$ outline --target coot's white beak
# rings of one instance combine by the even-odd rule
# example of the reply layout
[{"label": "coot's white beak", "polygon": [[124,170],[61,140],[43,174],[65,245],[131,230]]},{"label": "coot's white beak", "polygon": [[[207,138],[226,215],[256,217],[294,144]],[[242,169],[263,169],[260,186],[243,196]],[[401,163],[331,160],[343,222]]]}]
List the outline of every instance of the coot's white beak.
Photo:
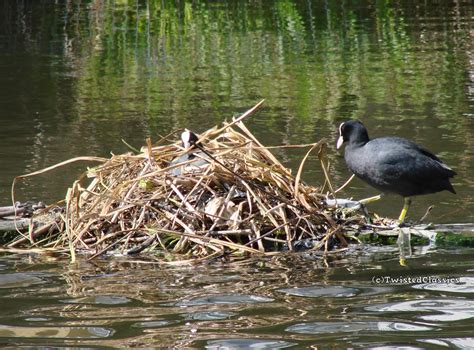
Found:
[{"label": "coot's white beak", "polygon": [[339,149],[342,145],[344,142],[344,140],[342,136],[343,135],[339,136],[338,140],[337,141],[336,148]]},{"label": "coot's white beak", "polygon": [[342,145],[344,142],[344,140],[342,134],[342,127],[344,123],[341,123],[339,127],[339,135],[340,135],[337,141],[336,148],[339,149]]}]

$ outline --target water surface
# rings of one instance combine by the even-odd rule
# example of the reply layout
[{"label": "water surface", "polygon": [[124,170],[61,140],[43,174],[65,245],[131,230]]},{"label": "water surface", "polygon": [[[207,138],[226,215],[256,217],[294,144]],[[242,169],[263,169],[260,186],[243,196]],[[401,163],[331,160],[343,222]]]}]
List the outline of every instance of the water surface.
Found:
[{"label": "water surface", "polygon": [[[63,260],[34,256],[2,255],[0,280],[0,302],[2,309],[0,320],[0,343],[4,346],[79,346],[87,348],[113,347],[239,349],[306,348],[320,346],[371,348],[386,346],[407,346],[414,349],[441,349],[445,346],[468,349],[474,342],[472,331],[474,316],[474,278],[472,266],[472,250],[435,250],[423,255],[415,254],[407,268],[398,264],[397,252],[392,249],[370,248],[351,248],[345,255],[324,257],[307,254],[294,254],[271,258],[226,262],[215,261],[206,265],[172,267],[125,259],[97,260],[92,263],[82,260],[72,265]],[[390,276],[391,282],[378,283],[376,278]],[[418,283],[404,283],[408,278],[425,280]],[[431,283],[443,278],[451,278],[449,283]]]}]

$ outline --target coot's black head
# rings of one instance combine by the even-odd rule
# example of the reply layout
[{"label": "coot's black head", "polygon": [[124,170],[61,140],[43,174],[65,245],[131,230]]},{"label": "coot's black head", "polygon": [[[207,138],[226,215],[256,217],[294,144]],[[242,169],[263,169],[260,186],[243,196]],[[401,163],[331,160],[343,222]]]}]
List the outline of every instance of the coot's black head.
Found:
[{"label": "coot's black head", "polygon": [[340,135],[337,142],[337,150],[341,147],[343,143],[348,142],[351,144],[364,144],[368,142],[369,138],[367,130],[363,124],[357,120],[350,120],[340,124],[339,129],[339,133]]},{"label": "coot's black head", "polygon": [[181,134],[182,146],[187,150],[191,149],[196,147],[198,139],[198,136],[194,133],[191,131],[187,129],[185,129],[185,131]]}]

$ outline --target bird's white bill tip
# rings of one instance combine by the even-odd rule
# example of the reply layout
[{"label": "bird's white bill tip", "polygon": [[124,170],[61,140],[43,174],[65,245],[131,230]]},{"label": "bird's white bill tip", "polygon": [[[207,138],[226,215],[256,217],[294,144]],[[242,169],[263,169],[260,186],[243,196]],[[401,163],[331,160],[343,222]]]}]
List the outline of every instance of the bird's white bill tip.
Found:
[{"label": "bird's white bill tip", "polygon": [[342,136],[339,136],[338,140],[337,141],[336,148],[339,149],[341,147],[344,142],[344,140]]}]

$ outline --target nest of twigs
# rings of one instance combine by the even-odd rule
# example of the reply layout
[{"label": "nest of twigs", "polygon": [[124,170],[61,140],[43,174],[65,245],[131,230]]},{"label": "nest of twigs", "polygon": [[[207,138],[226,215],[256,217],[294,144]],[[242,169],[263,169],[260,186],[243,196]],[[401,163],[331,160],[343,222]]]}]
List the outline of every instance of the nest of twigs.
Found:
[{"label": "nest of twigs", "polygon": [[[148,144],[139,154],[114,155],[97,167],[88,170],[87,175],[91,180],[86,188],[81,185],[82,181],[77,180],[68,191],[64,210],[59,217],[60,230],[48,239],[42,239],[43,246],[68,247],[73,255],[75,251],[86,250],[95,256],[107,252],[137,253],[141,251],[164,252],[188,256],[194,258],[202,258],[231,253],[272,253],[283,250],[294,250],[296,243],[311,241],[313,249],[330,249],[346,245],[346,240],[341,232],[336,211],[324,205],[322,189],[310,186],[301,181],[300,177],[306,157],[302,161],[296,176],[279,162],[271,152],[259,142],[242,123],[242,119],[253,111],[257,106],[232,122],[205,132],[199,137],[200,153],[190,160],[176,162],[178,158],[187,152],[178,142],[166,144],[168,138],[164,138],[155,145]],[[310,146],[307,156],[312,151],[322,153],[325,142],[321,141]],[[198,158],[204,158],[203,164],[195,165]]]}]

